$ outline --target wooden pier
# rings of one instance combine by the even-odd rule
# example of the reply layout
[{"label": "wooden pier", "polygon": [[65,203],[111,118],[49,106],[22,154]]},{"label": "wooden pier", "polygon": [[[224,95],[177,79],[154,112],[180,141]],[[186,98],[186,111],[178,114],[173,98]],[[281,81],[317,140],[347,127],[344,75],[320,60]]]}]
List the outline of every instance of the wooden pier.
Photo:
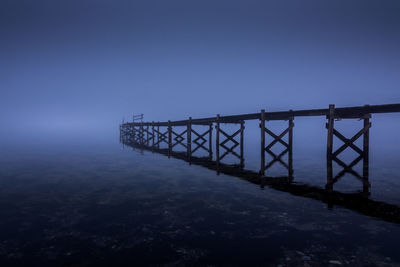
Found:
[{"label": "wooden pier", "polygon": [[[227,165],[223,161],[226,156],[231,155],[239,160],[239,164],[229,165],[243,172],[245,167],[244,158],[244,144],[245,122],[249,120],[259,120],[261,141],[260,146],[260,169],[257,174],[257,179],[266,177],[266,172],[275,164],[281,164],[287,171],[287,178],[289,182],[293,181],[293,141],[294,121],[296,117],[325,116],[327,121],[326,125],[327,133],[327,175],[325,189],[329,192],[333,191],[333,187],[347,172],[361,181],[363,194],[368,195],[370,190],[369,173],[369,133],[371,126],[371,114],[400,112],[400,104],[388,104],[386,105],[368,105],[353,107],[336,108],[332,105],[325,109],[297,110],[274,112],[267,112],[263,109],[258,113],[224,116],[217,115],[213,117],[194,119],[190,117],[186,120],[161,122],[143,122],[143,115],[134,116],[133,121],[120,124],[120,139],[122,143],[132,146],[145,148],[154,151],[166,151],[161,149],[161,145],[165,145],[168,158],[174,153],[174,149],[178,144],[185,148],[184,156],[190,163],[195,157],[195,153],[201,150],[207,153],[207,161],[215,164],[215,169],[219,174]],[[363,127],[353,136],[349,138],[340,133],[335,127],[335,122],[342,119],[363,120]],[[282,133],[274,133],[268,126],[269,121],[287,121],[287,127]],[[348,164],[337,157],[348,148],[354,149],[358,156]],[[270,149],[279,142],[285,149],[277,155]],[[222,127],[227,124],[237,125],[237,130],[231,134]],[[333,150],[334,135],[344,143],[337,150]],[[334,175],[333,168],[334,161],[343,169]],[[362,163],[362,174],[358,173],[354,168],[358,163]],[[362,148],[358,147],[355,143],[360,137],[364,138]],[[213,146],[213,128],[215,128],[215,143]],[[266,155],[270,156],[273,160],[266,162]],[[207,127],[205,131],[201,132],[199,126]],[[213,147],[215,147],[215,161],[213,161]],[[287,154],[287,162],[282,158]],[[287,135],[287,142],[283,139]],[[229,141],[233,145],[228,145]]]}]

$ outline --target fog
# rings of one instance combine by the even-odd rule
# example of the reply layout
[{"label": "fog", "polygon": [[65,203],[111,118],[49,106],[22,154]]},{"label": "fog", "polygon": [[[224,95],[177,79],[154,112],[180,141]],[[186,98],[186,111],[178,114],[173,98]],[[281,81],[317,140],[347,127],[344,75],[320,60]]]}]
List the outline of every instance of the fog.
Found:
[{"label": "fog", "polygon": [[[332,103],[339,107],[354,105],[400,103],[400,49],[400,5],[398,1],[208,1],[41,1],[1,1],[0,6],[0,118],[2,143],[59,140],[97,140],[101,142],[118,137],[118,124],[131,119],[133,113],[145,113],[145,120],[158,121],[214,116],[256,112],[260,110],[275,111],[292,109],[325,108]],[[400,140],[396,136],[400,119],[396,114],[379,116],[379,123],[372,120],[376,146],[391,147]],[[324,123],[319,125],[302,121],[296,124],[297,135],[324,138]]]}]

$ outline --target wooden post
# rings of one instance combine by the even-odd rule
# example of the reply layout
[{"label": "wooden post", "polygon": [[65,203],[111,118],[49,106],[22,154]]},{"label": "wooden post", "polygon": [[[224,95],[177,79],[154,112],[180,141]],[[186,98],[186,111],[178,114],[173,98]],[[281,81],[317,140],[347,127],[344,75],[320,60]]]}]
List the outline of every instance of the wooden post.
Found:
[{"label": "wooden post", "polygon": [[212,135],[213,125],[211,122],[209,125],[209,159],[211,162],[212,158]]},{"label": "wooden post", "polygon": [[327,116],[328,120],[327,127],[328,131],[327,142],[327,180],[326,189],[330,191],[332,191],[333,187],[333,180],[332,182],[333,176],[333,164],[332,160],[333,140],[334,120],[335,105],[331,104],[329,106],[329,115]]},{"label": "wooden post", "polygon": [[138,144],[140,144],[141,140],[141,128],[140,124],[138,125],[135,126],[135,125],[132,126],[134,131],[137,133],[136,137],[134,141]]},{"label": "wooden post", "polygon": [[288,172],[289,180],[292,181],[293,179],[293,129],[294,125],[293,121],[293,117],[289,118],[289,128],[288,143],[289,147],[288,156],[288,164],[289,168]]},{"label": "wooden post", "polygon": [[243,119],[240,123],[240,130],[241,128],[240,135],[240,166],[243,170],[244,166],[244,127],[244,123]]},{"label": "wooden post", "polygon": [[139,136],[140,138],[140,127],[138,124],[137,126],[133,125],[131,126],[133,131],[134,131],[135,135],[133,140],[135,143],[139,143],[140,141]]},{"label": "wooden post", "polygon": [[138,126],[132,125],[131,128],[134,133],[134,137],[133,141],[136,143],[138,143],[141,141],[138,139],[140,136],[139,131],[140,133],[140,127]]},{"label": "wooden post", "polygon": [[155,141],[155,132],[154,125],[154,121],[152,121],[152,138],[153,136],[152,141],[152,153],[154,151]]},{"label": "wooden post", "polygon": [[192,117],[189,117],[189,120],[187,126],[187,155],[189,160],[189,164],[191,161],[191,156],[192,152],[191,145],[191,141],[192,125]]},{"label": "wooden post", "polygon": [[134,131],[136,133],[135,138],[133,140],[135,143],[140,144],[140,125],[134,126],[136,125],[132,125],[132,129],[131,127],[132,131]]},{"label": "wooden post", "polygon": [[143,144],[143,127],[142,122],[139,127],[140,132],[139,130],[140,145],[141,144]]},{"label": "wooden post", "polygon": [[265,111],[263,108],[261,111],[260,117],[261,141],[261,154],[260,171],[260,175],[263,176],[265,172]]},{"label": "wooden post", "polygon": [[160,133],[159,130],[160,132],[160,127],[161,126],[157,125],[157,149],[160,149]]},{"label": "wooden post", "polygon": [[369,189],[370,185],[369,180],[369,136],[370,118],[370,114],[364,116],[364,128],[368,127],[363,136],[363,192],[365,193],[369,193]]},{"label": "wooden post", "polygon": [[172,129],[170,120],[168,120],[168,156],[169,158],[172,151]]},{"label": "wooden post", "polygon": [[217,114],[216,127],[216,159],[217,173],[219,176],[219,145],[220,145],[219,141],[219,137],[220,133],[219,134],[220,128],[220,114]]},{"label": "wooden post", "polygon": [[140,125],[133,126],[134,131],[137,133],[136,136],[137,143],[140,144],[141,140],[141,125],[139,124]]},{"label": "wooden post", "polygon": [[122,129],[122,125],[120,123],[119,128],[119,141],[121,144],[122,136],[122,131],[121,133]]},{"label": "wooden post", "polygon": [[150,145],[149,140],[150,142],[149,138],[149,134],[150,136],[149,131],[149,125],[147,125],[146,132],[146,137],[147,135],[146,142],[146,146],[149,146]]},{"label": "wooden post", "polygon": [[125,135],[125,125],[122,124],[121,130],[122,128],[124,131],[122,137],[121,135],[123,147],[124,149],[125,138],[126,140]]},{"label": "wooden post", "polygon": [[124,149],[126,140],[126,136],[125,138],[126,134],[125,136],[124,134],[122,144],[123,145],[123,149]]},{"label": "wooden post", "polygon": [[140,124],[138,128],[139,128],[139,134],[138,135],[139,139],[139,143],[142,144],[143,138],[142,124]]}]

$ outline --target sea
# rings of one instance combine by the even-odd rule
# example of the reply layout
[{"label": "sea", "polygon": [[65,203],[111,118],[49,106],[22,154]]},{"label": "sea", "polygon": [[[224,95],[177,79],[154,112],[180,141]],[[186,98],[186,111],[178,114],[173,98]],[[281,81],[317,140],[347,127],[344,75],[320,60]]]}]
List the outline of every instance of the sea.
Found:
[{"label": "sea", "polygon": [[[117,123],[110,134],[94,133],[90,135],[57,135],[37,137],[11,138],[1,143],[0,168],[0,266],[400,266],[400,226],[393,220],[374,216],[339,205],[330,206],[326,202],[257,184],[172,157],[149,150],[137,148],[121,143]],[[375,123],[371,129],[369,180],[371,184],[369,199],[387,204],[396,209],[400,207],[400,144],[398,135],[390,131],[391,116]],[[326,182],[326,131],[323,119],[318,119],[294,132],[294,151],[293,155],[294,177],[293,182],[323,188]],[[245,168],[258,172],[260,164],[259,130],[256,123],[248,123],[245,130],[250,132],[244,140]],[[339,192],[356,193],[362,189],[362,184],[350,174],[346,174],[333,188]],[[272,177],[284,175],[288,172],[278,164],[266,173]],[[352,126],[342,130],[350,136],[360,129]],[[226,158],[227,163],[235,163],[236,158]],[[286,124],[273,129],[279,133]],[[348,153],[343,159],[352,158],[355,154]],[[177,146],[173,149],[184,151],[184,147]],[[342,144],[335,138],[336,147]],[[234,131],[235,125],[225,129]],[[343,122],[344,127],[352,122]],[[341,171],[336,165],[335,172]],[[369,210],[367,205],[361,210]]]}]

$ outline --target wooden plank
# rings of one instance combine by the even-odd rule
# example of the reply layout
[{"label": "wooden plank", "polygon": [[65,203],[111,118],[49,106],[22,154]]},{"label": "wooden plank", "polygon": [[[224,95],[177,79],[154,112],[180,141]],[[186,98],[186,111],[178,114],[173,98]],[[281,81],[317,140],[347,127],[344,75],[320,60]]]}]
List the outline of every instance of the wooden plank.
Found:
[{"label": "wooden plank", "polygon": [[146,132],[146,145],[149,146],[150,144],[150,139],[149,135],[150,135],[149,129],[149,125],[147,125]]},{"label": "wooden plank", "polygon": [[[352,107],[336,108],[334,116],[337,118],[359,118],[366,114],[383,113],[395,113],[400,112],[400,104],[388,104],[384,105],[373,105]],[[309,109],[307,110],[294,110],[274,112],[265,112],[265,120],[284,120],[293,117],[318,116],[329,116],[329,109]],[[240,123],[241,120],[251,120],[260,119],[261,113],[251,113],[247,114],[226,116],[219,116],[220,123]],[[212,122],[216,122],[217,118],[215,117],[210,117],[206,118],[192,119],[192,124],[207,125]],[[187,125],[188,120],[183,120],[170,122],[170,126],[182,126]],[[168,122],[157,122],[155,126],[168,126]],[[127,124],[139,125],[142,123],[136,122],[126,123]],[[151,125],[151,122],[143,122],[143,125]]]},{"label": "wooden plank", "polygon": [[209,123],[209,160],[212,160],[212,137],[213,123]]},{"label": "wooden plank", "polygon": [[168,152],[168,156],[169,158],[172,151],[172,128],[171,123],[172,122],[168,121],[168,148],[169,154]]},{"label": "wooden plank", "polygon": [[191,129],[192,123],[192,117],[189,117],[188,123],[187,126],[187,155],[190,163],[192,151],[191,145],[191,141],[192,143],[191,139],[192,127]]},{"label": "wooden plank", "polygon": [[218,113],[216,123],[216,158],[217,174],[219,174],[219,164],[220,162],[219,153],[220,149],[219,151],[220,144],[219,140],[220,134],[220,123],[219,118],[220,120],[220,116]]},{"label": "wooden plank", "polygon": [[293,118],[290,118],[289,121],[289,129],[288,141],[289,145],[288,150],[289,148],[288,157],[288,163],[289,167],[288,174],[290,180],[293,180],[293,126],[294,128]]},{"label": "wooden plank", "polygon": [[260,125],[261,143],[261,154],[260,171],[260,175],[262,175],[262,177],[265,173],[265,111],[266,110],[262,109],[260,115],[261,113],[260,120]]},{"label": "wooden plank", "polygon": [[333,190],[333,180],[332,182],[333,176],[333,164],[332,160],[333,140],[334,121],[335,105],[331,104],[330,106],[329,104],[329,111],[327,127],[328,131],[327,138],[327,180],[326,189],[329,190]]},{"label": "wooden plank", "polygon": [[152,144],[152,153],[154,151],[155,141],[155,133],[154,124],[154,120],[152,123],[152,137],[153,135]]},{"label": "wooden plank", "polygon": [[144,145],[144,126],[142,123],[140,126],[140,144],[143,145]]},{"label": "wooden plank", "polygon": [[371,127],[371,124],[369,120],[370,119],[370,115],[369,114],[364,117],[364,128],[369,128],[364,133],[363,140],[363,192],[365,193],[369,193],[370,184],[369,181],[369,129]]},{"label": "wooden plank", "polygon": [[157,129],[157,147],[160,148],[160,131],[159,133],[160,129],[160,127],[158,124]]},{"label": "wooden plank", "polygon": [[244,121],[241,121],[240,128],[240,164],[241,168],[244,168],[244,131],[245,127],[244,125]]}]

